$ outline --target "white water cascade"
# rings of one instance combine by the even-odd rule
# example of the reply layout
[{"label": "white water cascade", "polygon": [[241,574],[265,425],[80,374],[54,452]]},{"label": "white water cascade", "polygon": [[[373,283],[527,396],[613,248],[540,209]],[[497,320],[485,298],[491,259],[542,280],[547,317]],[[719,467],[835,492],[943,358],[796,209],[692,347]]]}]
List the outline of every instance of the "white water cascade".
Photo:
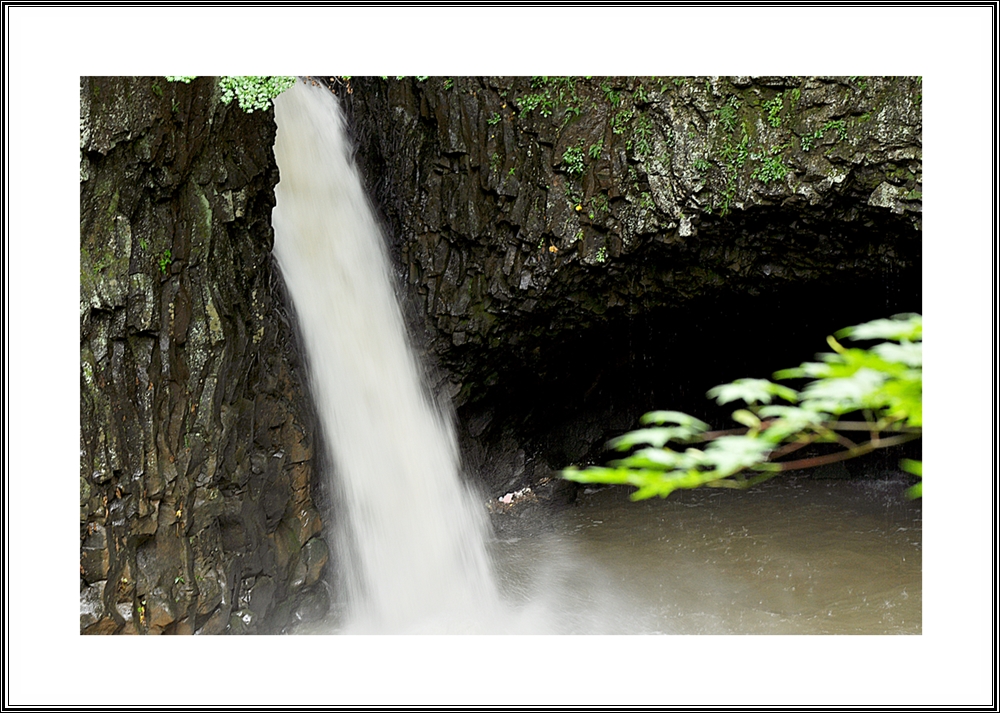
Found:
[{"label": "white water cascade", "polygon": [[349,632],[478,632],[500,630],[504,607],[500,602],[486,546],[487,523],[484,510],[460,480],[457,447],[450,422],[429,400],[395,299],[384,242],[355,166],[338,102],[327,88],[300,81],[275,101],[277,132],[275,152],[280,174],[273,220],[275,235],[274,250],[297,313],[308,357],[311,386],[336,476],[333,483],[340,507],[338,539],[347,610],[343,630]]}]

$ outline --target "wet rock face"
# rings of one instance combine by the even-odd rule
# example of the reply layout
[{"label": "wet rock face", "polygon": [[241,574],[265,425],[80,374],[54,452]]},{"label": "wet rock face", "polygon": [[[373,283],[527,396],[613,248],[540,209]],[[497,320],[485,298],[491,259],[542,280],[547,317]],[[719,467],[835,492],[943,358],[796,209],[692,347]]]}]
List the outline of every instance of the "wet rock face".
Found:
[{"label": "wet rock face", "polygon": [[248,113],[220,103],[211,78],[185,85],[158,78],[85,78],[81,80],[81,631],[85,633],[222,633],[237,619],[239,632],[274,632],[291,621],[297,608],[315,612],[324,608],[325,590],[319,574],[328,562],[316,500],[315,418],[303,382],[292,319],[285,311],[282,282],[271,259],[273,187],[279,178],[271,149],[275,130],[272,112]]},{"label": "wet rock face", "polygon": [[713,418],[704,390],[734,377],[764,375],[824,350],[823,336],[851,323],[920,308],[921,180],[921,86],[918,78],[687,77],[683,78],[436,78],[355,78],[335,86],[346,102],[359,148],[359,161],[392,235],[391,244],[419,344],[439,372],[437,388],[457,406],[466,459],[495,494],[551,476],[551,470],[592,457],[607,434],[634,426],[637,415],[651,408],[679,408]]}]

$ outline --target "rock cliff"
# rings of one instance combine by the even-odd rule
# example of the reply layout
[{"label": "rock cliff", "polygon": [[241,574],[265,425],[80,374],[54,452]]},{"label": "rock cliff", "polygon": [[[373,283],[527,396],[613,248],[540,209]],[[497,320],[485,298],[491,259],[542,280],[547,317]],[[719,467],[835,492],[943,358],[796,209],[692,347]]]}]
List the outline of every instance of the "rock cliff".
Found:
[{"label": "rock cliff", "polygon": [[297,618],[323,615],[328,602],[320,577],[329,555],[317,506],[315,419],[303,379],[294,326],[271,255],[270,217],[278,175],[272,151],[275,128],[272,111],[247,112],[221,101],[216,82],[171,83],[162,78],[85,78],[81,80],[81,302],[81,441],[80,445],[81,631],[85,633],[199,633],[275,631]]},{"label": "rock cliff", "polygon": [[386,221],[418,340],[437,369],[441,388],[459,409],[465,456],[496,493],[588,456],[609,433],[632,426],[644,408],[704,409],[704,390],[733,377],[765,375],[824,348],[823,336],[853,322],[920,308],[921,182],[921,82],[912,77],[616,77],[360,78],[330,81],[350,109],[363,170]]}]

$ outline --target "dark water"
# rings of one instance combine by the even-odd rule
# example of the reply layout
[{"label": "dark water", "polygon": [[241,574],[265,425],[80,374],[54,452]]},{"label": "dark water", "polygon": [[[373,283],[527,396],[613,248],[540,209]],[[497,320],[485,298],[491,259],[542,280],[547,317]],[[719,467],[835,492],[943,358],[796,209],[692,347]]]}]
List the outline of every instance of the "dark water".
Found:
[{"label": "dark water", "polygon": [[583,496],[545,533],[531,533],[527,527],[496,542],[496,556],[508,596],[531,610],[533,600],[544,599],[548,621],[561,632],[719,634],[921,634],[921,505],[901,497],[907,483],[899,480],[844,481],[784,478],[771,481],[752,491],[704,490],[676,493],[666,500],[630,502],[627,489],[606,489]]}]

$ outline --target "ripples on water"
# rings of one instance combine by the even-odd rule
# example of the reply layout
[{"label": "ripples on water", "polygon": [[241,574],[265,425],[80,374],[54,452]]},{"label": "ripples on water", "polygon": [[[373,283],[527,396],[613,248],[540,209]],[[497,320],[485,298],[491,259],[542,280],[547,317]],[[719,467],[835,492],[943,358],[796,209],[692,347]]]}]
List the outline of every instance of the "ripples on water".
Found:
[{"label": "ripples on water", "polygon": [[[550,533],[497,543],[498,559],[510,592],[519,597],[532,590],[532,579],[551,577],[546,570],[561,572],[566,606],[580,612],[590,606],[598,621],[604,613],[617,633],[820,634],[921,633],[921,507],[900,495],[907,484],[900,481],[831,481],[789,478],[770,482],[753,491],[705,490],[676,493],[666,500],[629,502],[626,489],[609,488],[584,497],[559,518]],[[562,552],[565,563],[553,566],[554,552]],[[574,606],[573,594],[582,592],[584,601]],[[590,628],[606,629],[592,620]]]}]

